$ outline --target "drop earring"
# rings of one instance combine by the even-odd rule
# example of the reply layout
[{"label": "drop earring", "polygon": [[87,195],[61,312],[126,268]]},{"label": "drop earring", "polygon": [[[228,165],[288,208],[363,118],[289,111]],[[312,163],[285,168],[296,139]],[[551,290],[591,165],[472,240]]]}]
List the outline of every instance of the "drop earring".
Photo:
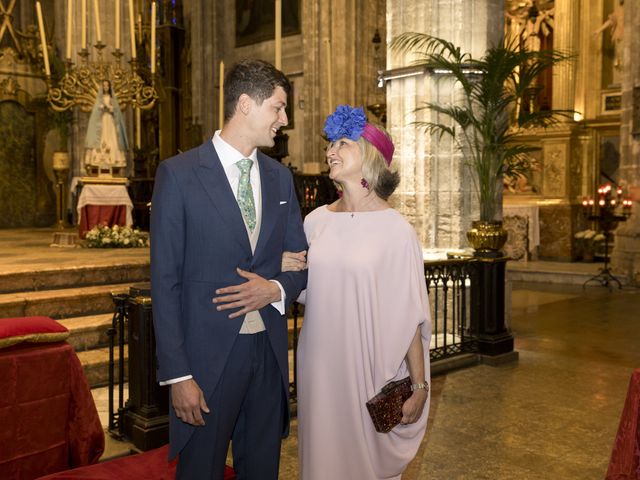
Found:
[{"label": "drop earring", "polygon": [[361,184],[363,188],[368,189],[369,189],[369,184],[367,180],[363,178],[361,180]]}]

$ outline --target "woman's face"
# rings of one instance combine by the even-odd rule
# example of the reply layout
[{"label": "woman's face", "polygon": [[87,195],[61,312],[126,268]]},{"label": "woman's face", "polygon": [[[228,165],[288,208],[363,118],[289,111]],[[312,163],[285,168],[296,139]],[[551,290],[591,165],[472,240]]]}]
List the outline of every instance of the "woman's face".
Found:
[{"label": "woman's face", "polygon": [[109,93],[110,89],[110,83],[108,80],[104,80],[102,86],[103,84],[103,92],[108,93]]},{"label": "woman's face", "polygon": [[355,141],[345,138],[329,143],[326,152],[326,156],[330,171],[329,175],[331,179],[340,183],[346,182],[350,180],[359,183],[362,178],[362,170],[363,162],[359,144]]}]

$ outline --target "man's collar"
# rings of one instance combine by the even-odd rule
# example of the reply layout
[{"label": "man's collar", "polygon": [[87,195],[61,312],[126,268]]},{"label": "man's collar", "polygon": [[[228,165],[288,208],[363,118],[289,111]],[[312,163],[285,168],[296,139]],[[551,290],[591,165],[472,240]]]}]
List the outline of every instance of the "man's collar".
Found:
[{"label": "man's collar", "polygon": [[223,167],[226,168],[244,158],[249,158],[253,160],[255,165],[257,165],[257,149],[254,149],[248,157],[246,157],[223,139],[220,135],[220,129],[213,134],[212,142],[216,151],[217,152]]}]

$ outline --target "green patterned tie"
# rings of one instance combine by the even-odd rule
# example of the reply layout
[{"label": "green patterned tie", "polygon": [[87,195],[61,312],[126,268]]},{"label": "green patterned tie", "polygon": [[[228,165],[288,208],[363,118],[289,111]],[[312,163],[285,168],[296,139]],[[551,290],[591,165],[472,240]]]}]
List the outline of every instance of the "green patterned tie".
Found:
[{"label": "green patterned tie", "polygon": [[253,163],[252,159],[244,158],[236,163],[240,171],[240,176],[237,195],[237,199],[241,212],[250,231],[253,232],[256,225],[256,214],[252,187],[250,181],[250,170]]}]

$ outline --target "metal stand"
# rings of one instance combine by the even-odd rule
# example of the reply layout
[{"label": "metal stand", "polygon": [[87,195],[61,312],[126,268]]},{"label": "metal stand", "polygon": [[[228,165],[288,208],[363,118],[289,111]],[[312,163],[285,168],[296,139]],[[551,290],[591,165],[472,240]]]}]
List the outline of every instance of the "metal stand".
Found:
[{"label": "metal stand", "polygon": [[[599,273],[588,280],[582,285],[584,290],[588,284],[592,282],[597,282],[602,286],[607,287],[611,291],[614,283],[617,284],[618,288],[622,290],[622,284],[611,272],[609,268],[609,241],[611,229],[606,227],[612,226],[612,222],[608,221],[603,221],[601,224],[605,238],[605,244],[604,263],[603,268],[599,269]],[[622,221],[626,220],[626,217],[622,216],[615,216],[611,218],[616,221]],[[602,220],[602,216],[591,216],[590,219],[595,220]]]}]

